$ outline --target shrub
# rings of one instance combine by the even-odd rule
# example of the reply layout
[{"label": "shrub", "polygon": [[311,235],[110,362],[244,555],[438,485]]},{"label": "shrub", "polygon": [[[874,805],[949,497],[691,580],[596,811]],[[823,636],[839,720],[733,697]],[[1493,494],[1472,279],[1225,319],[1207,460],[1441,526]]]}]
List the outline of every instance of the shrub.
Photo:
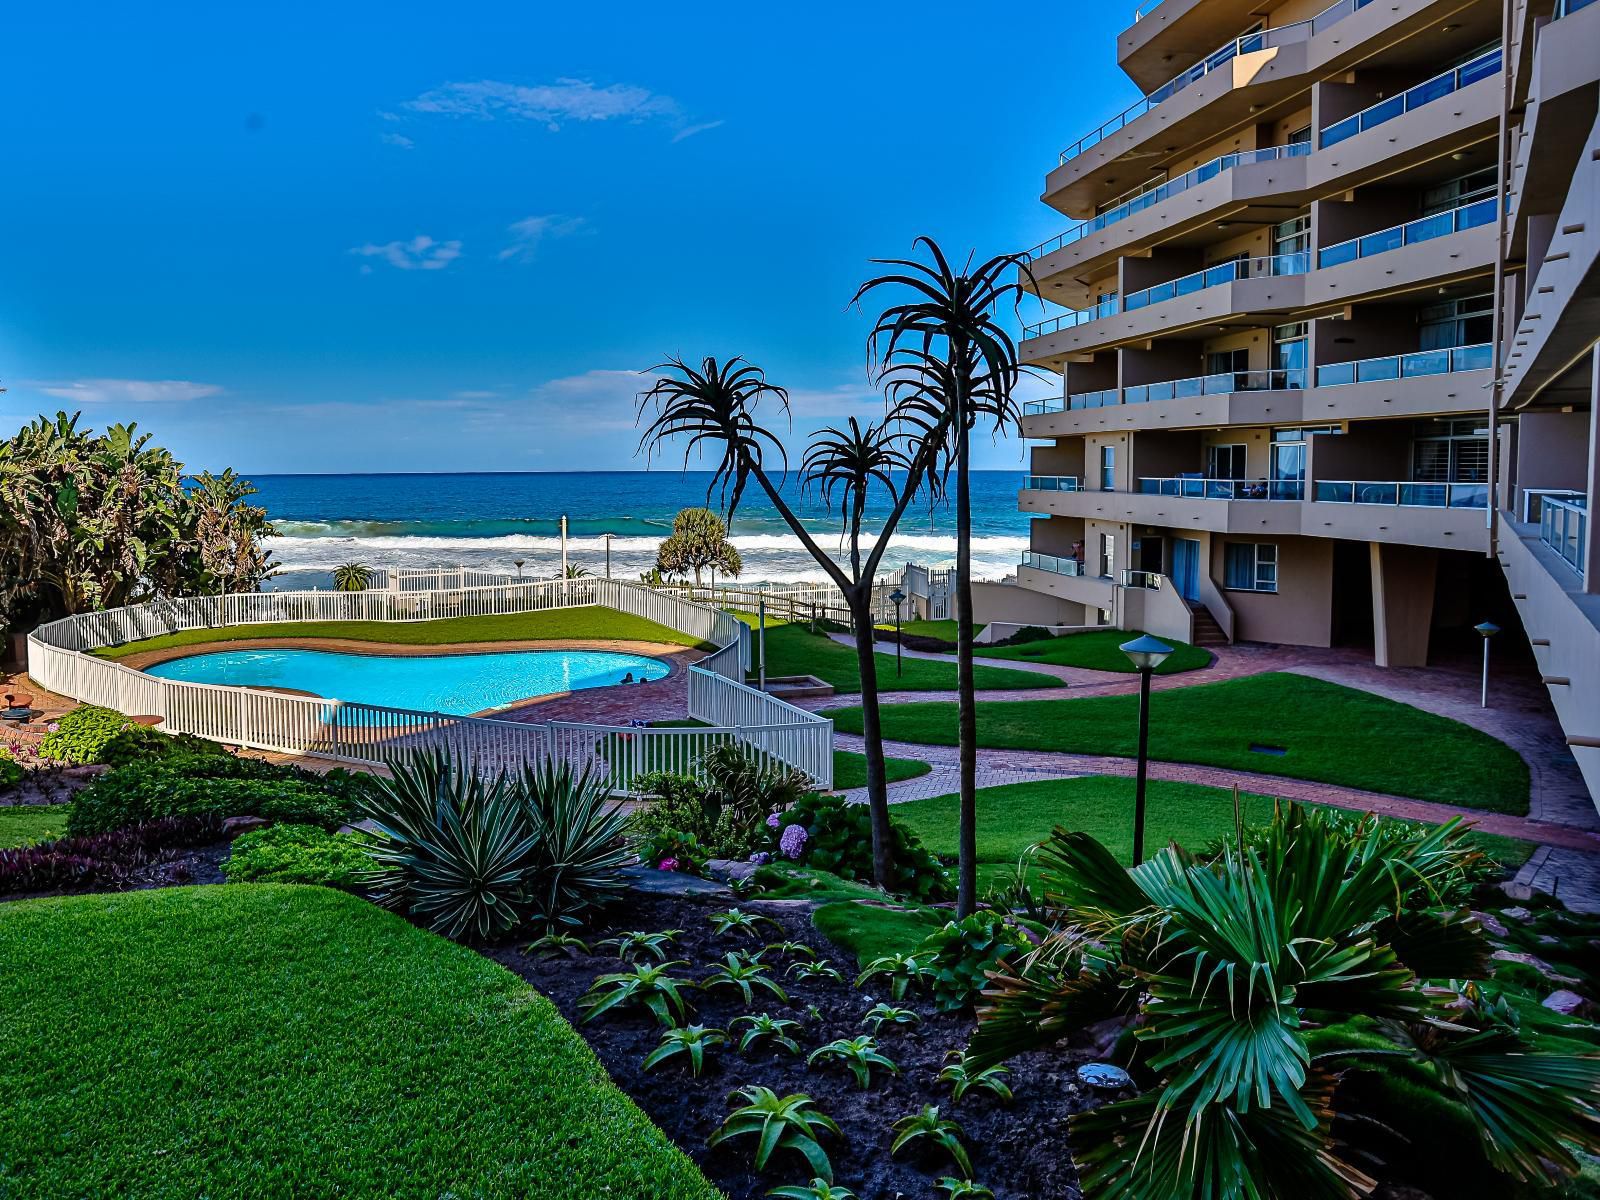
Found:
[{"label": "shrub", "polygon": [[5,791],[14,787],[21,782],[25,775],[25,771],[21,764],[17,763],[8,749],[0,746],[0,791]]},{"label": "shrub", "polygon": [[[666,829],[635,840],[633,849],[645,867],[665,869],[698,876],[703,874],[709,855],[700,841],[694,834],[672,829]],[[672,863],[670,867],[662,867],[663,863]]]},{"label": "shrub", "polygon": [[371,869],[364,836],[357,834],[330,834],[318,826],[302,824],[281,824],[245,833],[235,840],[229,857],[221,868],[230,882],[268,882],[324,885],[351,891],[359,890],[363,874]]},{"label": "shrub", "polygon": [[958,922],[953,920],[927,936],[915,953],[915,957],[925,965],[935,1004],[942,1013],[965,1010],[973,1003],[987,982],[987,973],[1000,959],[1011,956],[1032,943],[1025,931],[1012,920],[991,912],[978,912]]},{"label": "shrub", "polygon": [[230,752],[220,744],[188,734],[167,734],[147,726],[133,724],[113,735],[104,746],[98,761],[115,767],[138,761],[164,759],[176,756],[209,757],[231,757]]},{"label": "shrub", "polygon": [[1012,646],[1044,641],[1054,640],[1058,636],[1046,628],[1037,626],[1024,626],[1004,639],[996,641],[991,645],[1002,646]]},{"label": "shrub", "polygon": [[39,744],[39,752],[42,757],[69,764],[88,764],[101,762],[107,744],[117,735],[135,724],[129,717],[106,708],[90,705],[84,705],[65,713],[54,723]]},{"label": "shrub", "polygon": [[132,762],[104,775],[74,797],[67,830],[74,835],[102,832],[169,816],[203,816],[219,819],[244,815],[258,816],[280,823],[312,824],[332,830],[352,814],[354,797],[367,786],[360,778],[340,770],[318,775],[293,768],[229,756],[180,754],[157,759]]},{"label": "shrub", "polygon": [[818,1109],[810,1096],[800,1093],[780,1097],[770,1089],[759,1086],[745,1086],[730,1095],[746,1102],[733,1111],[707,1144],[710,1149],[732,1139],[754,1138],[756,1143],[753,1164],[757,1172],[764,1171],[773,1153],[786,1148],[803,1156],[817,1177],[829,1185],[833,1179],[832,1163],[819,1141],[824,1131],[836,1139],[842,1138],[838,1125]]},{"label": "shrub", "polygon": [[[805,865],[850,879],[872,882],[873,873],[870,815],[866,805],[851,805],[839,797],[809,792],[781,815],[782,830],[798,825],[806,830]],[[933,854],[925,849],[915,835],[895,823],[893,829],[894,874],[889,882],[889,890],[924,903],[947,899],[953,894],[947,871]]]},{"label": "shrub", "polygon": [[774,842],[774,831],[766,824],[770,815],[786,807],[810,788],[809,778],[802,773],[765,766],[744,747],[729,742],[706,753],[699,761],[705,784],[684,776],[660,773],[643,776],[636,781],[636,790],[654,797],[653,802],[630,820],[629,830],[643,859],[650,860],[641,848],[670,833],[695,839],[703,848],[700,861],[708,857],[744,859],[757,850],[768,849]]},{"label": "shrub", "polygon": [[147,863],[161,850],[209,844],[219,836],[219,822],[205,817],[173,817],[93,835],[68,837],[23,848],[0,850],[0,895],[80,887],[93,883],[117,883],[123,881],[134,869]]}]

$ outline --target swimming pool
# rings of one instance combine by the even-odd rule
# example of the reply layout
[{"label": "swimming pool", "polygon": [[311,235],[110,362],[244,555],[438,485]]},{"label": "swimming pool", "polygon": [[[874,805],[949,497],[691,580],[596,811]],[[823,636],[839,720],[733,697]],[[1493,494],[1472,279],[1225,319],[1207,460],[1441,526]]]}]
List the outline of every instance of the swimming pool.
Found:
[{"label": "swimming pool", "polygon": [[635,681],[662,678],[670,672],[667,663],[645,656],[607,651],[563,650],[412,656],[363,655],[299,649],[254,649],[206,653],[169,660],[146,668],[148,674],[166,679],[222,685],[292,689],[325,698],[415,710],[467,715],[532,697],[619,684],[630,674]]}]

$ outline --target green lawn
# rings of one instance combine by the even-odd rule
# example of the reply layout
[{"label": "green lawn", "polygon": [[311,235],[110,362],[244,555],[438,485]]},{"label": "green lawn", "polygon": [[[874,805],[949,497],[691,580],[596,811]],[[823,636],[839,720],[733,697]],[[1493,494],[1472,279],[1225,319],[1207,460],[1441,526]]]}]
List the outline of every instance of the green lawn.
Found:
[{"label": "green lawn", "polygon": [[[813,675],[831,684],[841,693],[860,693],[861,685],[855,650],[797,624],[773,624],[769,617],[766,633],[767,676]],[[897,674],[892,646],[878,645],[878,683],[881,691],[953,691],[956,687],[956,665],[952,662],[904,658],[902,672]],[[978,689],[1005,690],[1060,686],[1060,681],[1048,675],[981,666],[975,668],[975,682]],[[752,656],[758,653],[752,644]]]},{"label": "green lawn", "polygon": [[437,645],[566,639],[634,640],[675,645],[699,646],[697,639],[640,617],[595,605],[522,614],[449,618],[411,622],[342,621],[276,623],[189,630],[93,651],[99,656],[116,659],[144,651],[257,638],[335,638],[401,645]]},{"label": "green lawn", "polygon": [[[1233,680],[1156,692],[1151,701],[1150,754],[1157,760],[1201,764],[1323,782],[1518,815],[1528,812],[1528,770],[1520,756],[1504,743],[1459,722],[1351,688],[1295,674],[1270,673]],[[1138,697],[1125,696],[978,704],[979,742],[981,746],[1134,757],[1136,750]],[[948,745],[956,742],[956,705],[950,702],[917,702],[884,707],[884,736],[894,740]],[[829,710],[840,731],[860,731],[860,709]],[[1251,750],[1252,744],[1282,749],[1282,755]]]},{"label": "green lawn", "polygon": [[[813,925],[822,934],[853,954],[860,966],[877,957],[913,949],[929,934],[954,918],[953,910],[887,907],[881,902],[839,900],[819,906],[813,914]],[[847,975],[849,964],[835,962]]]},{"label": "green lawn", "polygon": [[[957,623],[953,618],[940,620],[910,620],[902,622],[901,629],[905,635],[935,639],[954,644],[958,638]],[[893,621],[880,624],[878,628],[889,631],[894,629]],[[974,629],[975,634],[981,631],[985,626],[979,623]]]},{"label": "green lawn", "polygon": [[[843,791],[867,786],[866,760],[865,755],[855,752],[835,750],[833,755],[834,765],[834,790]],[[912,759],[888,758],[885,765],[888,782],[893,783],[919,777],[932,771],[929,763]]]},{"label": "green lawn", "polygon": [[574,1200],[643,1196],[706,1200],[721,1196],[610,1080],[600,1063],[549,1002],[501,967],[353,897],[318,888],[255,884],[27,901],[0,906],[0,997],[6,1052],[0,1059],[0,1195],[52,1200],[94,1196],[170,1200],[198,1197],[499,1198]]},{"label": "green lawn", "polygon": [[66,835],[66,819],[71,805],[56,804],[52,805],[29,805],[0,807],[0,848],[17,847],[54,839]]},{"label": "green lawn", "polygon": [[[1119,646],[1142,635],[1138,631],[1097,630],[996,648],[978,647],[976,652],[984,658],[1017,660],[1132,674],[1134,666]],[[1209,651],[1174,639],[1162,638],[1174,651],[1155,672],[1163,675],[1180,673],[1208,666],[1212,657]]]}]

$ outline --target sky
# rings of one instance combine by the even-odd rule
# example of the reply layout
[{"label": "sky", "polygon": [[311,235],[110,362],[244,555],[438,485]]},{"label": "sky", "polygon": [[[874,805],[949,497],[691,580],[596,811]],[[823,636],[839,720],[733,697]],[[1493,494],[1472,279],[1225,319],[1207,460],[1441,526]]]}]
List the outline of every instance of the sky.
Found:
[{"label": "sky", "polygon": [[[89,5],[62,2],[9,12],[7,67],[0,74],[0,142],[7,151],[0,224],[0,434],[43,412],[82,410],[86,426],[134,420],[192,468],[287,472],[628,469],[645,465],[635,454],[634,400],[644,371],[667,356],[745,355],[793,393],[795,434],[882,410],[864,369],[868,315],[847,305],[874,257],[902,255],[925,233],[959,254],[1023,250],[1071,223],[1037,200],[1058,151],[1137,95],[1114,65],[1114,35],[1131,20],[1131,5],[843,5],[427,4]],[[1020,466],[1021,445],[983,443],[979,467]]]}]

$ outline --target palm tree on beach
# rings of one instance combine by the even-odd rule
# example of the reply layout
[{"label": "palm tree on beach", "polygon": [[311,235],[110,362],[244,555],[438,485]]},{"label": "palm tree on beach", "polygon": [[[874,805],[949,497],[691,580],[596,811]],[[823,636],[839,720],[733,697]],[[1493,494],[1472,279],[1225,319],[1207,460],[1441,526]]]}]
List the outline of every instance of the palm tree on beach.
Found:
[{"label": "palm tree on beach", "polygon": [[[848,571],[821,547],[784,498],[781,488],[789,470],[788,458],[762,407],[789,418],[788,392],[767,380],[761,368],[739,357],[721,360],[708,356],[696,367],[674,356],[656,368],[660,377],[640,398],[639,420],[651,416],[639,446],[650,453],[682,438],[686,460],[700,446],[710,446],[718,457],[707,491],[731,518],[752,480],[843,595],[851,615],[860,674],[875,878],[881,885],[890,880],[893,864],[881,727],[879,719],[871,598],[878,567],[898,524],[926,474],[929,449],[891,420],[864,430],[853,421],[849,431],[824,430],[805,458],[806,480],[839,503],[845,514],[851,547]],[[869,487],[889,481],[890,509],[871,551],[861,552],[861,526]],[[892,487],[892,471],[905,469],[909,482],[897,491]]]},{"label": "palm tree on beach", "polygon": [[988,423],[997,437],[1021,425],[1013,393],[1022,372],[1015,342],[997,318],[1004,305],[1016,309],[1025,291],[1021,280],[1034,281],[1026,254],[1000,254],[973,267],[971,258],[960,268],[953,265],[933,238],[919,237],[913,245],[926,251],[928,262],[911,259],[874,260],[894,270],[863,283],[854,301],[882,288],[892,288],[906,296],[881,312],[868,339],[869,355],[897,399],[894,412],[902,421],[922,427],[936,455],[924,460],[927,475],[946,479],[953,468],[957,548],[955,573],[957,640],[960,801],[957,915],[964,918],[976,909],[976,713],[971,562],[970,441],[980,423]]},{"label": "palm tree on beach", "polygon": [[737,577],[744,567],[739,552],[728,539],[728,528],[722,518],[708,508],[697,507],[682,509],[674,518],[672,534],[659,546],[656,567],[664,575],[686,578],[692,573],[696,587],[701,584],[703,571],[708,568],[714,573],[719,570],[727,576]]},{"label": "palm tree on beach", "polygon": [[366,590],[370,585],[373,573],[371,567],[365,563],[352,561],[336,566],[333,572],[333,581],[335,590],[341,592],[360,592]]}]

